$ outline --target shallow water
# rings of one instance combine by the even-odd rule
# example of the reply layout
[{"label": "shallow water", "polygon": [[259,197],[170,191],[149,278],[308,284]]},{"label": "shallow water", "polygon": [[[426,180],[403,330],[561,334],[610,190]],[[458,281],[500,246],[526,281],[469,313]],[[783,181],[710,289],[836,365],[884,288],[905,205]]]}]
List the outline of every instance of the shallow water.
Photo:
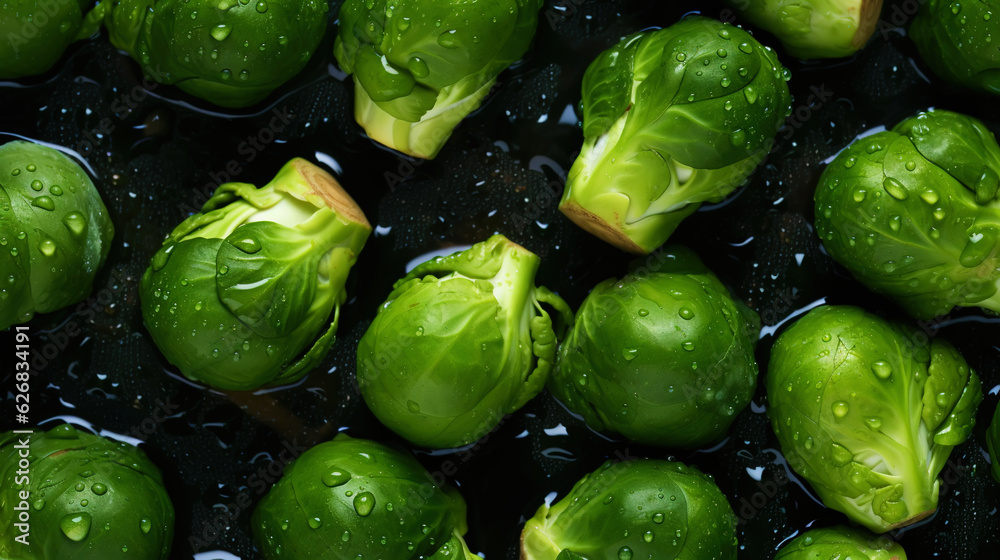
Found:
[{"label": "shallow water", "polygon": [[[166,85],[144,90],[136,64],[101,40],[77,45],[50,74],[18,84],[0,84],[0,142],[21,136],[65,146],[88,166],[117,226],[113,249],[89,299],[70,309],[35,318],[30,324],[38,373],[33,384],[33,418],[46,427],[73,417],[110,437],[139,442],[163,471],[178,512],[173,558],[192,558],[191,535],[209,542],[195,559],[258,558],[251,541],[249,511],[240,511],[222,534],[206,539],[205,528],[243,494],[258,502],[286,444],[305,446],[330,439],[337,433],[403,443],[375,420],[361,399],[353,375],[357,341],[408,262],[432,252],[466,246],[499,231],[543,257],[538,282],[560,292],[575,308],[598,281],[626,272],[628,258],[577,229],[555,209],[563,181],[582,140],[575,113],[582,73],[591,59],[622,36],[650,25],[669,25],[696,3],[705,16],[724,15],[717,2],[572,1],[547,3],[533,50],[504,75],[484,106],[460,126],[435,162],[415,162],[371,143],[353,122],[351,89],[324,46],[304,73],[260,105],[244,111],[219,110]],[[164,235],[205,200],[216,182],[230,180],[262,184],[289,158],[301,155],[328,166],[364,209],[375,230],[352,273],[336,345],[320,367],[294,386],[238,394],[210,390],[187,381],[159,354],[142,324],[137,283]],[[886,30],[859,56],[846,61],[806,64],[782,57],[793,75],[794,112],[776,150],[744,189],[688,218],[671,240],[694,247],[707,265],[760,314],[765,326],[757,352],[762,372],[775,336],[787,322],[818,302],[858,304],[896,318],[900,312],[867,292],[825,254],[812,229],[812,193],[824,163],[855,137],[931,106],[968,111],[1000,131],[1000,117],[992,101],[931,83],[904,35]],[[724,442],[703,450],[673,452],[634,445],[596,435],[545,392],[475,445],[449,453],[416,450],[418,459],[433,473],[450,462],[469,507],[469,547],[491,559],[514,558],[520,526],[553,491],[561,498],[578,478],[609,458],[649,456],[682,460],[713,474],[739,517],[741,558],[770,558],[775,547],[807,527],[843,522],[843,516],[819,505],[806,484],[789,472],[768,423],[763,384]],[[992,390],[981,406],[975,437],[952,452],[938,514],[900,536],[910,558],[986,559],[1000,536],[996,486],[989,476],[982,435],[999,397]],[[961,311],[928,328],[957,345],[989,388],[1000,384],[996,323],[973,311]],[[830,97],[812,108],[805,104],[817,87]],[[765,44],[778,45],[764,33],[756,34]],[[11,347],[4,332],[0,348]],[[4,388],[13,385],[5,370]]]}]

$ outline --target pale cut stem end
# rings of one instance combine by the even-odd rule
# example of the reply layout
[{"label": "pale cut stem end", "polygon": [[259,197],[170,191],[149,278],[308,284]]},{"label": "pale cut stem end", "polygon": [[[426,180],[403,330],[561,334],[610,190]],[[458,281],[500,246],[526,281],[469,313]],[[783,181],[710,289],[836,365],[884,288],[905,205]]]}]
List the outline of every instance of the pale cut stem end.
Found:
[{"label": "pale cut stem end", "polygon": [[560,211],[580,227],[606,242],[626,252],[639,255],[647,255],[650,251],[640,246],[627,236],[622,230],[606,220],[572,201],[568,201],[560,205]]},{"label": "pale cut stem end", "polygon": [[371,225],[360,207],[333,176],[321,168],[302,158],[296,158],[291,162],[299,174],[305,181],[311,190],[305,194],[306,196],[315,195],[322,199],[327,206],[345,219],[371,229]]},{"label": "pale cut stem end", "polygon": [[883,0],[862,0],[859,10],[859,17],[858,28],[856,33],[852,40],[852,44],[855,48],[859,49],[863,48],[874,33],[880,16],[883,4]]},{"label": "pale cut stem end", "polygon": [[890,526],[885,532],[896,530],[916,523],[921,521],[933,514],[937,509],[930,509],[914,515],[904,520]]}]

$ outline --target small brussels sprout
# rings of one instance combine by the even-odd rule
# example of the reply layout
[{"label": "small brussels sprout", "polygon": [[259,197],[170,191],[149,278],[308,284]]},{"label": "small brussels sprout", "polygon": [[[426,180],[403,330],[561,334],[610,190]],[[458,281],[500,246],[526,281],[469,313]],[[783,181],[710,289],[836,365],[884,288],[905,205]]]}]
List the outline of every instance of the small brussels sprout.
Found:
[{"label": "small brussels sprout", "polygon": [[111,3],[104,20],[112,45],[125,51],[140,64],[144,73],[160,83],[175,85],[186,92],[220,106],[238,108],[255,104],[301,71],[321,42],[327,25],[328,3],[323,0],[104,0]]},{"label": "small brussels sprout", "polygon": [[811,310],[780,336],[773,347],[767,377],[767,391],[772,425],[790,466],[810,483],[824,503],[878,534],[917,522],[936,510],[940,483],[938,476],[953,447],[965,441],[974,426],[976,409],[983,397],[979,379],[952,345],[936,339],[929,342],[924,334],[904,325],[889,323],[861,309],[848,306],[824,306]]},{"label": "small brussels sprout", "polygon": [[154,256],[141,280],[140,289],[143,317],[153,339],[166,358],[188,378],[225,390],[250,390],[265,385],[287,384],[298,380],[323,359],[334,341],[341,306],[346,300],[345,282],[372,229],[362,211],[331,175],[304,159],[296,158],[287,163],[270,183],[260,188],[244,183],[221,184],[199,213],[189,217],[174,229]]},{"label": "small brussels sprout", "polygon": [[977,306],[1000,312],[1000,266],[1000,203],[996,200],[1000,183],[1000,149],[992,133],[977,119],[938,109],[918,114],[889,130],[856,141],[837,156],[823,172],[815,193],[816,231],[830,255],[873,291],[890,297],[916,318],[927,319],[949,312],[954,306]]},{"label": "small brussels sprout", "polygon": [[563,499],[551,506],[544,503],[526,524],[521,536],[521,560],[565,560],[655,558],[664,560],[697,559],[735,560],[737,556],[736,517],[726,499],[711,477],[681,463],[646,459],[617,463],[607,462],[596,471],[581,478]]},{"label": "small brussels sprout", "polygon": [[[0,558],[15,560],[58,560],[75,558],[102,559],[126,557],[136,560],[164,560],[169,557],[174,527],[174,509],[164,486],[161,473],[141,449],[78,430],[69,424],[62,424],[46,432],[36,432],[30,435],[7,432],[0,435],[0,519]],[[27,511],[29,536],[15,524],[24,521],[17,511]],[[24,468],[25,459],[30,465]]]},{"label": "small brussels sprout", "polygon": [[465,501],[455,489],[435,483],[433,477],[410,455],[375,442],[339,434],[333,440],[311,448],[289,465],[282,477],[256,507],[251,522],[255,539],[266,560],[341,560],[351,558],[380,558],[396,560],[440,559],[474,560],[479,557],[470,552],[462,537],[467,530]]},{"label": "small brussels sprout", "polygon": [[836,58],[850,56],[864,47],[875,31],[883,4],[882,0],[725,0],[725,2],[751,23],[775,35],[781,42],[788,54],[801,59]]},{"label": "small brussels sprout", "polygon": [[346,0],[340,8],[340,25],[334,48],[335,56],[344,72],[355,75],[355,118],[371,138],[386,146],[415,157],[433,159],[461,121],[480,105],[495,83],[498,75],[526,52],[534,35],[542,0],[440,0],[430,3],[420,0]]},{"label": "small brussels sprout", "polygon": [[994,479],[1000,482],[1000,402],[994,413],[992,420],[987,430],[986,442],[991,461],[992,474]]},{"label": "small brussels sprout", "polygon": [[906,560],[906,553],[899,544],[887,537],[880,537],[873,535],[867,531],[843,526],[836,526],[827,528],[814,529],[806,532],[792,540],[779,551],[774,560],[831,560],[836,559],[859,560]]},{"label": "small brussels sprout", "polygon": [[608,279],[594,288],[577,312],[574,326],[560,346],[559,358],[547,387],[571,410],[583,416],[589,426],[600,431],[622,434],[630,440],[649,445],[692,447],[721,439],[739,411],[747,405],[755,389],[758,369],[753,353],[759,332],[759,318],[755,312],[733,298],[713,273],[706,268],[692,251],[676,246],[664,248],[664,266],[652,273],[626,275],[622,280]]},{"label": "small brussels sprout", "polygon": [[922,58],[936,74],[947,81],[977,91],[1000,95],[1000,53],[990,38],[1000,35],[1000,20],[996,17],[1000,10],[1000,0],[981,0],[969,2],[957,2],[953,0],[922,0],[920,8],[910,27],[909,32]]},{"label": "small brussels sprout", "polygon": [[0,270],[5,278],[0,290],[0,330],[30,320],[36,312],[43,313],[54,311],[81,301],[90,293],[95,275],[106,260],[114,232],[107,210],[97,190],[83,169],[67,156],[52,148],[24,141],[13,141],[0,146],[0,244]]},{"label": "small brussels sprout", "polygon": [[[515,412],[543,388],[556,357],[560,319],[567,324],[572,323],[572,311],[560,297],[534,283],[540,258],[498,234],[470,249],[422,263],[397,283],[358,345],[357,374],[361,392],[368,406],[383,424],[415,444],[435,448],[458,447],[475,441],[497,426],[505,414]],[[556,328],[541,304],[549,304],[559,313]]]},{"label": "small brussels sprout", "polygon": [[636,253],[648,253],[665,242],[681,221],[706,201],[718,202],[746,180],[773,146],[773,137],[791,110],[787,71],[780,64],[773,52],[740,28],[704,17],[689,17],[663,30],[637,32],[604,52],[588,67],[583,80],[583,149],[569,173],[559,209],[581,227],[621,249]]},{"label": "small brussels sprout", "polygon": [[56,63],[70,43],[90,37],[99,29],[103,11],[99,9],[91,10],[94,6],[93,0],[13,0],[0,3],[0,58],[0,79],[20,78],[45,73]]}]

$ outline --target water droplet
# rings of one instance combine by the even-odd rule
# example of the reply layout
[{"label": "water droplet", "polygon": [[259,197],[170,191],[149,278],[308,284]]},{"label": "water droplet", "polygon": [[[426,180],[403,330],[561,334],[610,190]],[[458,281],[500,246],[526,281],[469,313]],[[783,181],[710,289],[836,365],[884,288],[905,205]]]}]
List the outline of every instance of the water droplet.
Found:
[{"label": "water droplet", "polygon": [[92,492],[96,495],[100,496],[105,494],[108,489],[104,484],[100,483],[95,483],[91,488]]},{"label": "water droplet", "polygon": [[218,41],[222,41],[226,39],[231,34],[232,30],[232,26],[228,24],[223,23],[218,25],[211,30],[210,34],[214,39]]},{"label": "water droplet", "polygon": [[353,502],[356,513],[363,517],[369,516],[374,508],[376,500],[374,495],[370,492],[360,492],[355,498]]},{"label": "water droplet", "polygon": [[908,196],[908,192],[904,185],[899,181],[890,177],[886,177],[883,182],[883,186],[886,192],[887,192],[894,198],[898,200],[905,200]]},{"label": "water droplet", "polygon": [[998,238],[1000,238],[1000,230],[992,226],[974,226],[970,230],[967,244],[963,249],[959,259],[961,266],[968,268],[972,268],[980,265],[989,257],[997,246]]},{"label": "water droplet", "polygon": [[720,37],[728,40],[730,37],[730,33],[728,29],[724,28],[723,28],[718,31],[719,38]]},{"label": "water droplet", "polygon": [[939,195],[934,189],[928,189],[920,194],[921,199],[925,201],[928,204],[936,204],[939,199]]},{"label": "water droplet", "polygon": [[837,466],[844,466],[853,459],[853,454],[844,447],[836,443],[831,444],[832,452],[832,457],[833,463]]},{"label": "water droplet", "polygon": [[694,342],[690,341],[686,341],[682,343],[682,348],[687,351],[692,351],[696,348]]},{"label": "water droplet", "polygon": [[148,534],[152,528],[152,524],[150,520],[143,517],[140,521],[140,528],[143,534]]},{"label": "water droplet", "polygon": [[743,90],[743,94],[748,103],[755,104],[758,99],[758,94],[753,86],[747,85]]},{"label": "water droplet", "polygon": [[266,1],[262,0],[261,0],[259,1],[258,1],[255,8],[258,13],[266,13],[268,10],[268,5]]},{"label": "water droplet", "polygon": [[35,164],[29,164],[26,166],[26,170],[29,172],[34,172],[38,169],[37,168]]},{"label": "water droplet", "polygon": [[47,257],[52,257],[55,253],[57,249],[55,242],[50,239],[44,239],[39,245],[39,249],[42,254]]},{"label": "water droplet", "polygon": [[657,524],[662,524],[664,520],[664,515],[661,513],[657,513],[652,516],[652,521]]},{"label": "water droplet", "polygon": [[731,84],[731,79],[727,77],[725,77],[721,79],[720,83],[721,87],[726,88],[728,88]]},{"label": "water droplet", "polygon": [[885,361],[880,360],[872,363],[872,370],[876,377],[883,380],[889,379],[893,373],[893,369],[891,365]]},{"label": "water droplet", "polygon": [[227,68],[228,69],[223,69],[220,74],[221,79],[223,80],[227,80],[231,79],[232,75],[232,74],[231,70]]},{"label": "water droplet", "polygon": [[321,518],[317,517],[312,517],[307,520],[308,526],[313,529],[317,529],[321,527],[323,522]]},{"label": "water droplet", "polygon": [[415,57],[410,58],[407,66],[415,78],[426,78],[429,74],[429,69],[427,63],[419,57],[413,56]]},{"label": "water droplet", "polygon": [[342,535],[341,538],[343,542],[347,542],[349,541],[351,536],[349,531],[345,530]]},{"label": "water droplet", "polygon": [[457,37],[456,36],[456,30],[451,30],[443,33],[438,37],[437,41],[440,46],[447,48],[458,48],[460,45]]},{"label": "water droplet", "polygon": [[632,550],[628,546],[624,546],[619,549],[618,554],[619,560],[632,560],[633,556]]},{"label": "water droplet", "polygon": [[38,499],[33,502],[33,507],[37,512],[45,508],[46,502],[42,499]]},{"label": "water droplet", "polygon": [[832,410],[835,417],[840,418],[844,418],[848,414],[849,410],[849,406],[847,402],[843,401],[836,401],[832,406]]},{"label": "water droplet", "polygon": [[52,195],[57,196],[61,196],[63,193],[63,189],[58,185],[54,185],[50,187],[49,191]]},{"label": "water droplet", "polygon": [[228,274],[229,268],[227,265],[222,265],[218,270],[218,274],[220,275],[224,275]]},{"label": "water droplet", "polygon": [[686,54],[682,52],[679,52],[675,57],[678,62],[684,62],[686,59]]},{"label": "water droplet", "polygon": [[73,541],[78,542],[82,541],[88,536],[92,520],[90,515],[86,513],[77,513],[75,514],[69,514],[63,517],[60,522],[60,528],[64,535]]},{"label": "water droplet", "polygon": [[36,179],[31,182],[30,185],[31,188],[36,191],[41,191],[43,187],[43,185],[41,181]]},{"label": "water droplet", "polygon": [[893,216],[889,221],[889,225],[891,230],[895,232],[899,232],[901,228],[901,216]]},{"label": "water droplet", "polygon": [[863,202],[866,197],[866,189],[858,189],[854,191],[852,196],[854,201],[858,203]]},{"label": "water droplet", "polygon": [[716,51],[717,56],[721,58],[725,58],[728,56],[728,52],[725,48],[721,48]]},{"label": "water droplet", "polygon": [[695,313],[691,309],[684,307],[679,310],[679,315],[682,319],[686,320],[690,320],[695,317]]},{"label": "water droplet", "polygon": [[873,417],[867,418],[865,420],[866,425],[872,430],[877,430],[881,427],[882,423],[880,419]]},{"label": "water droplet", "polygon": [[32,199],[32,205],[39,208],[49,211],[55,210],[55,205],[51,198],[47,196],[40,196]]},{"label": "water droplet", "polygon": [[408,410],[412,413],[416,414],[420,412],[420,407],[418,402],[412,400],[408,400],[407,405]]},{"label": "water droplet", "polygon": [[637,355],[638,349],[634,348],[624,348],[622,351],[622,356],[626,361],[630,361],[634,359]]},{"label": "water droplet", "polygon": [[322,483],[328,487],[337,487],[346,484],[351,478],[350,473],[341,469],[333,468],[322,476]]},{"label": "water droplet", "polygon": [[638,315],[641,317],[645,317],[649,315],[649,311],[646,309],[639,309],[638,311]]},{"label": "water droplet", "polygon": [[652,531],[646,531],[643,535],[643,540],[648,543],[652,543],[654,539],[654,535]]},{"label": "water droplet", "polygon": [[905,168],[909,171],[914,171],[916,167],[916,163],[913,161],[907,161],[905,164]]},{"label": "water droplet", "polygon": [[857,161],[857,158],[854,156],[849,156],[844,162],[845,169],[846,168],[853,168]]},{"label": "water droplet", "polygon": [[746,42],[742,42],[739,46],[740,51],[741,51],[746,54],[751,54],[753,51],[753,46]]}]

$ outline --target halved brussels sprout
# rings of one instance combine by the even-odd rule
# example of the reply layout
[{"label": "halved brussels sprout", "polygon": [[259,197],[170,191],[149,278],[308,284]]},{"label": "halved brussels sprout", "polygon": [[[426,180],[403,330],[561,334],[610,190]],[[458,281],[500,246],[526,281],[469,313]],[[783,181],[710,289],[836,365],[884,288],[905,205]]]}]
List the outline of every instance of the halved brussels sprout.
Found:
[{"label": "halved brussels sprout", "polygon": [[770,50],[740,28],[704,17],[690,17],[662,30],[637,32],[601,54],[588,68],[583,79],[583,147],[569,174],[559,209],[581,227],[621,249],[636,253],[649,253],[665,242],[682,220],[697,210],[703,201],[719,201],[743,183],[771,150],[774,136],[791,109],[787,80],[790,76]]},{"label": "halved brussels sprout", "polygon": [[711,477],[681,463],[658,460],[641,459],[617,463],[607,462],[596,471],[580,479],[565,497],[553,505],[543,504],[526,524],[521,536],[521,560],[564,560],[656,558],[664,560],[699,559],[735,560],[737,556],[736,517],[726,499]]},{"label": "halved brussels sprout", "polygon": [[883,4],[882,0],[724,0],[727,4],[735,9],[751,23],[775,35],[790,55],[802,59],[847,57],[864,47],[875,31]]},{"label": "halved brussels sprout", "polygon": [[70,158],[50,147],[23,141],[13,141],[0,146],[0,252],[0,270],[5,281],[0,286],[0,330],[28,321],[37,313],[51,312],[82,301],[91,291],[94,278],[107,258],[114,232],[107,210],[97,190],[84,170]]},{"label": "halved brussels sprout", "polygon": [[69,424],[63,424],[51,429],[27,435],[5,432],[0,437],[0,558],[24,560],[104,559],[126,557],[138,560],[166,560],[170,555],[174,526],[174,509],[163,483],[161,473],[141,449],[78,430]]},{"label": "halved brussels sprout", "polygon": [[375,442],[339,434],[333,440],[311,448],[289,465],[283,476],[264,497],[254,511],[251,522],[255,539],[266,560],[342,560],[360,558],[382,558],[388,560],[474,560],[479,557],[470,552],[462,537],[467,530],[465,501],[455,489],[441,485],[410,455]]},{"label": "halved brussels sprout", "polygon": [[790,466],[810,483],[825,504],[879,534],[917,522],[931,514],[938,507],[939,475],[953,447],[965,441],[974,427],[976,410],[983,397],[979,379],[952,344],[936,339],[929,342],[924,334],[904,325],[889,323],[855,306],[824,306],[813,309],[781,334],[773,347],[767,377],[767,390],[772,425]]},{"label": "halved brussels sprout", "polygon": [[355,118],[371,138],[386,146],[419,158],[433,159],[461,121],[480,105],[495,83],[498,75],[525,53],[534,35],[542,0],[440,0],[430,3],[419,0],[347,0],[341,5],[339,30],[334,49],[335,57],[344,71],[355,76]]},{"label": "halved brussels sprout", "polygon": [[[543,388],[556,357],[557,333],[562,331],[559,319],[568,324],[572,322],[572,311],[560,297],[534,284],[540,258],[499,234],[449,257],[439,257],[423,263],[398,282],[359,343],[357,361],[359,386],[366,403],[383,424],[417,445],[439,448],[456,447],[474,442],[494,428],[506,414],[516,411]],[[555,326],[541,304],[550,304],[559,314]]]},{"label": "halved brussels sprout", "polygon": [[189,378],[221,389],[240,390],[290,383],[303,377],[324,358],[334,341],[341,306],[346,300],[345,282],[372,229],[362,211],[331,175],[301,157],[288,162],[268,184],[260,188],[244,183],[227,183],[219,186],[200,213],[192,215],[174,229],[153,258],[140,283],[143,318],[152,338],[167,359]]},{"label": "halved brussels sprout", "polygon": [[626,275],[622,280],[609,279],[596,286],[578,310],[574,326],[560,347],[559,359],[547,386],[569,409],[583,416],[589,426],[600,431],[622,434],[632,441],[653,445],[689,447],[705,444],[722,438],[740,410],[748,404],[756,386],[758,370],[754,350],[759,332],[758,314],[733,298],[715,275],[688,249],[672,245],[663,249],[663,266],[654,271]]}]

